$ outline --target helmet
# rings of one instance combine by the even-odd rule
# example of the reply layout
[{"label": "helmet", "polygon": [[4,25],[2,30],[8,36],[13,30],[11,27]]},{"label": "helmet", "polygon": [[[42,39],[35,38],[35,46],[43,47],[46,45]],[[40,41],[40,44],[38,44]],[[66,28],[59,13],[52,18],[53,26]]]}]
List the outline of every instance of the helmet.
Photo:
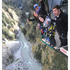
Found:
[{"label": "helmet", "polygon": [[43,27],[47,27],[50,26],[51,22],[51,20],[48,16],[44,19],[46,20],[43,22]]},{"label": "helmet", "polygon": [[35,4],[34,7],[34,9],[39,5],[37,4]]}]

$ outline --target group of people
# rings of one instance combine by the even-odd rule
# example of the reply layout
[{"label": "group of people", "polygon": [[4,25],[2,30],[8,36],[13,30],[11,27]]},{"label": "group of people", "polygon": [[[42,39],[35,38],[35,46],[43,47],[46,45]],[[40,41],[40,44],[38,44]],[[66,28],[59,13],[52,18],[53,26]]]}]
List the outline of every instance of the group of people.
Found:
[{"label": "group of people", "polygon": [[[50,43],[50,45],[51,45],[56,48],[57,48],[56,46],[56,42],[54,37],[55,35],[55,31],[56,29],[59,35],[59,38],[61,42],[61,43],[58,47],[62,47],[67,45],[67,38],[68,24],[68,15],[66,13],[62,12],[62,11],[59,5],[54,6],[52,10],[53,10],[53,14],[55,15],[55,19],[49,19],[51,18],[47,15],[47,11],[45,9],[44,1],[43,0],[39,0],[41,4],[41,7],[38,6],[38,4],[35,4],[34,7],[35,10],[33,14],[34,18],[31,19],[27,19],[27,23],[29,21],[35,21],[39,24],[37,24],[39,28],[40,27],[42,38],[46,37],[44,38],[46,38],[46,42]],[[54,23],[55,21],[56,25]]]}]

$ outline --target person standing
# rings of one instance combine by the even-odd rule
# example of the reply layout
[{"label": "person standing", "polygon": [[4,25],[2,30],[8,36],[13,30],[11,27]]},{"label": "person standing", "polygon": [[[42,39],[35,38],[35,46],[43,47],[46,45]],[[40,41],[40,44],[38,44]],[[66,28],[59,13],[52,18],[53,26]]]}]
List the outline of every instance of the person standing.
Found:
[{"label": "person standing", "polygon": [[61,10],[59,5],[57,5],[53,7],[53,13],[55,16],[55,20],[51,20],[54,22],[56,22],[56,28],[59,35],[59,40],[60,38],[61,44],[58,46],[61,47],[68,45],[67,44],[67,37],[68,25],[68,15],[65,13],[61,11],[63,10]]}]

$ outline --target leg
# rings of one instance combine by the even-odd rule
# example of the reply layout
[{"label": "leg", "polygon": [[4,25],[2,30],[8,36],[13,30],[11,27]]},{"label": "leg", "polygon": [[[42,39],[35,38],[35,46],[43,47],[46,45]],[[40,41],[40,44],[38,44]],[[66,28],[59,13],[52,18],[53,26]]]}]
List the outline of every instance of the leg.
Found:
[{"label": "leg", "polygon": [[61,42],[61,46],[63,46],[67,45],[67,39],[68,38],[64,39],[61,37],[59,37]]},{"label": "leg", "polygon": [[54,38],[54,36],[50,36],[50,45],[56,46],[56,42]]}]

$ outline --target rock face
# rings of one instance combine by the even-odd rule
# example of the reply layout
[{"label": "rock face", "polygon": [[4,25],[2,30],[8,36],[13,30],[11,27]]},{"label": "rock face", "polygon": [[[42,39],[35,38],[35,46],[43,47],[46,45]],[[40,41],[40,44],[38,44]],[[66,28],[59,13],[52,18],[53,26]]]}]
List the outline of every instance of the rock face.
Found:
[{"label": "rock face", "polygon": [[20,44],[21,47],[13,54],[14,58],[14,59],[13,63],[12,63],[6,67],[6,70],[28,70],[28,66],[27,68],[25,61],[24,63],[24,60],[21,55],[22,47]]},{"label": "rock face", "polygon": [[21,1],[23,0],[4,0],[2,1],[8,3],[8,2],[18,5],[23,2]]},{"label": "rock face", "polygon": [[[30,3],[31,0],[3,0],[3,2],[10,3],[17,6],[22,6],[22,4],[26,4],[27,2],[27,4]],[[26,5],[24,5],[24,6],[25,6]]]},{"label": "rock face", "polygon": [[10,42],[6,42],[6,45],[2,46],[2,60],[3,68],[1,69],[5,70],[6,69],[6,65],[7,66],[14,61],[14,56],[13,55],[20,47],[20,42],[16,41],[12,41]]},{"label": "rock face", "polygon": [[13,56],[9,48],[4,46],[2,48],[2,64],[3,68],[1,69],[5,70],[6,66],[10,64],[12,61],[13,63]]},{"label": "rock face", "polygon": [[16,61],[8,66],[6,69],[7,70],[28,70],[28,66],[27,68],[26,64],[23,63],[21,59],[17,61]]},{"label": "rock face", "polygon": [[10,3],[10,4],[15,6],[19,8],[20,9],[22,9],[26,11],[30,11],[29,10],[32,0],[4,0],[2,1],[6,3]]}]

